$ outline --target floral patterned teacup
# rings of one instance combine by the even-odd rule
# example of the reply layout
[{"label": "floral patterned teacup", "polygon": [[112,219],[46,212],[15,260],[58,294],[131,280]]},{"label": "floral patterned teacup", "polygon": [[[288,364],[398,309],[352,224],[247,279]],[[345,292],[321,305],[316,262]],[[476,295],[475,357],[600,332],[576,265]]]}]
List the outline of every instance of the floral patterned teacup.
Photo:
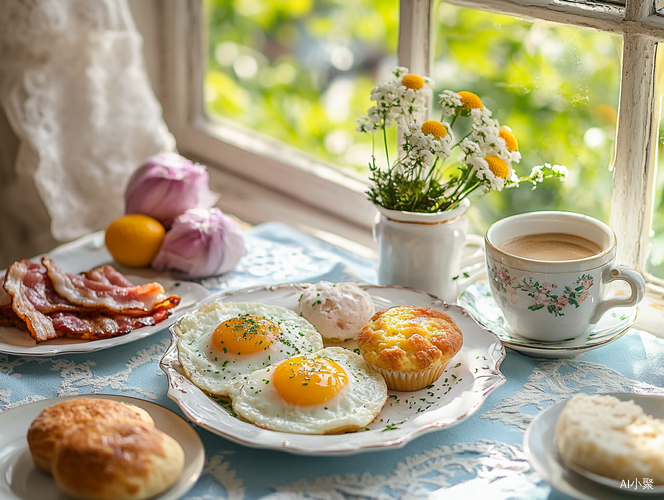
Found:
[{"label": "floral patterned teacup", "polygon": [[[511,332],[527,338],[555,342],[578,337],[591,330],[607,310],[617,307],[631,306],[641,301],[645,293],[645,283],[643,277],[635,270],[615,264],[616,246],[616,235],[607,225],[596,219],[580,214],[558,211],[545,211],[520,214],[500,220],[490,227],[485,236],[485,244],[487,271],[493,295],[504,316],[507,328]],[[592,241],[601,249],[591,256],[572,260],[541,260],[519,257],[500,248],[504,243],[519,237],[542,233],[560,233],[573,235]],[[609,296],[609,283],[616,280],[622,280],[628,284],[631,290],[630,296]]]}]

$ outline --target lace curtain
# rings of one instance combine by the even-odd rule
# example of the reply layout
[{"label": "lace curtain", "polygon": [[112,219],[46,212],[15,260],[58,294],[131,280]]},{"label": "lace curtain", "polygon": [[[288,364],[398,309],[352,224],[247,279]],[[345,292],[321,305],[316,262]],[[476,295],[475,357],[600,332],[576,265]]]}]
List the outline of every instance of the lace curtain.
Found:
[{"label": "lace curtain", "polygon": [[126,0],[3,0],[0,17],[0,129],[0,175],[0,263],[50,249],[58,241],[66,241],[103,228],[123,211],[123,194],[126,181],[140,160],[157,152],[173,150],[175,145],[162,118],[162,110],[151,88],[142,56],[142,39],[135,26]]}]

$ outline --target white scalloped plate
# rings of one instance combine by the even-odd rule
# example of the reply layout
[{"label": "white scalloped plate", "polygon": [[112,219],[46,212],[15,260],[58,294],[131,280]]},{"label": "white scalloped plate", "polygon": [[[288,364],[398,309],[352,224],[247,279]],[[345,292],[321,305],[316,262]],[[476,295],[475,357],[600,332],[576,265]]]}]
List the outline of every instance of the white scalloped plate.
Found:
[{"label": "white scalloped plate", "polygon": [[44,408],[65,401],[80,398],[108,399],[135,405],[144,409],[151,415],[157,428],[174,438],[182,447],[185,454],[185,463],[182,475],[172,487],[150,500],[175,500],[181,498],[196,482],[200,476],[205,462],[205,451],[200,437],[187,421],[172,411],[155,403],[131,397],[111,395],[81,395],[41,400],[18,406],[0,414],[0,498],[7,500],[29,500],[36,499],[65,500],[69,498],[60,490],[52,477],[37,469],[30,453],[27,441],[27,432],[31,423]]},{"label": "white scalloped plate", "polygon": [[143,284],[151,281],[157,281],[162,284],[167,294],[174,294],[180,296],[181,301],[174,309],[170,317],[156,325],[139,328],[125,335],[106,339],[94,340],[87,340],[65,337],[58,338],[37,343],[28,332],[12,327],[0,326],[0,353],[27,356],[52,356],[84,352],[91,352],[109,348],[128,343],[147,337],[169,326],[176,321],[180,315],[194,308],[211,293],[207,288],[193,282],[161,278],[150,279],[145,277],[127,275],[127,279],[137,285]]},{"label": "white scalloped plate", "polygon": [[[370,451],[402,447],[412,440],[426,433],[457,424],[478,410],[490,392],[505,382],[505,378],[498,368],[505,356],[505,350],[496,335],[478,324],[462,307],[445,303],[430,294],[418,290],[395,286],[359,285],[371,295],[377,311],[395,305],[414,305],[434,307],[448,313],[455,321],[464,335],[464,344],[461,350],[449,364],[445,372],[433,387],[409,393],[392,391],[385,407],[366,431],[336,435],[313,435],[295,434],[266,430],[232,416],[226,406],[209,397],[185,377],[177,357],[177,345],[173,342],[162,358],[159,365],[169,378],[168,396],[177,402],[187,416],[201,426],[232,441],[249,447],[279,450],[301,455],[347,455]],[[214,294],[203,302],[218,300],[223,302],[238,301],[257,302],[296,310],[301,293],[307,285],[295,284],[285,284],[273,286],[251,288]]]},{"label": "white scalloped plate", "polygon": [[[651,488],[643,488],[643,478],[628,478],[623,482],[595,474],[575,466],[571,468],[558,453],[555,438],[555,427],[559,417],[567,401],[563,401],[552,406],[539,413],[529,425],[524,435],[523,442],[524,451],[531,465],[541,478],[559,491],[578,500],[625,500],[639,495],[643,497],[661,496],[664,492],[664,486],[655,485]],[[631,400],[643,408],[646,413],[657,418],[664,418],[664,397],[631,393],[611,393],[610,395],[624,401]],[[630,487],[626,481],[630,481]]]}]

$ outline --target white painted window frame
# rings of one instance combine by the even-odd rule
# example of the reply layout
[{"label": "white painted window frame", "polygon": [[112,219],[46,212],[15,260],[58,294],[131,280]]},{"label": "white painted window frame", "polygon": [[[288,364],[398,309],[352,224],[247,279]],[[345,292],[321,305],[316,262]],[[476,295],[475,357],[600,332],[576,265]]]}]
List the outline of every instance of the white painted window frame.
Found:
[{"label": "white painted window frame", "polygon": [[[299,217],[306,219],[305,224],[314,227],[319,222],[322,226],[340,229],[352,227],[352,231],[337,231],[366,244],[375,212],[364,194],[366,188],[362,181],[291,148],[252,133],[209,121],[203,113],[203,80],[207,49],[204,44],[204,28],[201,0],[163,0],[162,18],[163,73],[162,98],[166,120],[177,141],[181,153],[198,158],[219,169],[211,172],[233,201],[241,205],[243,199],[254,205],[261,196],[276,196],[255,213],[250,211],[246,217],[251,223],[266,220],[278,213],[279,203],[291,204],[289,215],[297,226]],[[653,206],[660,113],[660,89],[656,88],[657,42],[664,41],[664,17],[656,12],[663,7],[664,0],[626,0],[626,6],[579,0],[445,0],[459,6],[594,29],[622,36],[624,41],[620,99],[614,158],[612,207],[610,223],[619,238],[618,261],[645,273]],[[402,0],[400,12],[399,63],[417,73],[428,74],[432,56],[430,47],[433,0]],[[664,297],[663,281],[648,275],[650,295],[659,294]],[[242,207],[235,206],[242,218]]]},{"label": "white painted window frame", "polygon": [[[645,264],[648,256],[649,232],[651,227],[657,160],[657,151],[661,90],[657,88],[656,70],[657,62],[657,41],[664,41],[664,18],[657,14],[656,0],[626,0],[625,7],[594,2],[553,0],[449,0],[449,2],[460,6],[544,20],[578,27],[589,28],[622,36],[623,42],[621,85],[614,157],[611,166],[613,173],[613,191],[610,224],[618,236],[618,262],[636,268],[645,275]],[[661,291],[662,281],[648,275],[653,291]]]}]

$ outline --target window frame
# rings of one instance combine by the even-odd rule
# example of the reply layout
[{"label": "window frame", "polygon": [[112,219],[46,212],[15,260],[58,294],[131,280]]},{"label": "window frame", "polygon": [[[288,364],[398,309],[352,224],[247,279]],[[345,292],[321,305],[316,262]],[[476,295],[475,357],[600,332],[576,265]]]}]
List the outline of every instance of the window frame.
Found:
[{"label": "window frame", "polygon": [[[212,166],[211,177],[221,173],[226,190],[247,190],[249,185],[275,194],[309,212],[310,224],[312,213],[336,221],[336,227],[353,226],[355,236],[368,234],[376,213],[364,194],[366,187],[360,179],[288,147],[250,132],[230,128],[206,119],[203,110],[203,83],[207,50],[201,0],[164,0],[160,15],[163,76],[161,90],[165,118],[176,140],[181,153],[197,158]],[[661,93],[656,78],[658,42],[664,41],[664,17],[657,11],[664,8],[664,0],[626,0],[626,5],[585,0],[442,0],[453,5],[603,31],[623,36],[620,99],[613,162],[613,188],[610,224],[619,238],[618,262],[635,268],[648,278],[649,292],[664,296],[664,281],[645,272],[654,199]],[[421,74],[428,74],[431,62],[432,0],[400,0],[399,64]],[[253,222],[269,219],[270,213],[255,214]],[[627,211],[622,207],[637,207]]]},{"label": "window frame", "polygon": [[164,118],[176,139],[180,153],[202,160],[209,166],[218,167],[230,175],[225,180],[232,183],[234,177],[255,182],[258,187],[266,187],[292,201],[334,217],[367,233],[372,226],[375,210],[364,194],[366,186],[359,176],[342,172],[332,166],[278,142],[252,132],[209,120],[204,114],[203,87],[207,49],[205,45],[205,26],[203,21],[202,0],[189,0],[185,2],[166,0],[162,25],[169,36],[162,35],[161,45],[165,48],[162,60],[164,79],[162,86]]}]

